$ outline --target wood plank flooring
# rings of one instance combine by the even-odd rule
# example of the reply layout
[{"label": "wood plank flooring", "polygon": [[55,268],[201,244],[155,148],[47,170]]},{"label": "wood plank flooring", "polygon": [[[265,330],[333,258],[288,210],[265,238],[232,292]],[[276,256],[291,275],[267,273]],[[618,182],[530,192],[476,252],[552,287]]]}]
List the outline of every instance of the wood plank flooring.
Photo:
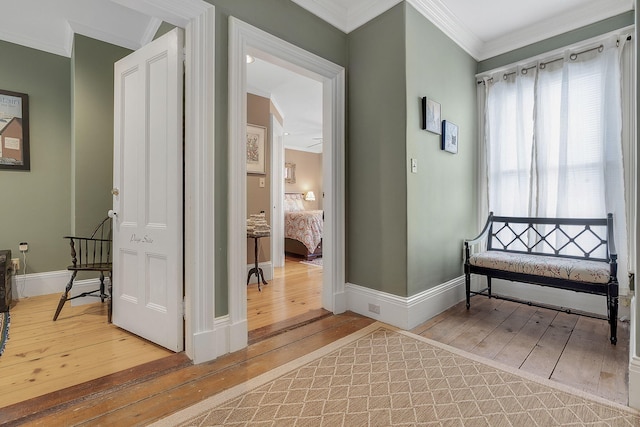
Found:
[{"label": "wood plank flooring", "polygon": [[[78,306],[66,303],[57,322],[51,321],[59,299],[58,294],[20,299],[11,309],[10,339],[0,362],[0,408],[90,381],[173,355],[173,353],[123,330],[107,322],[107,305],[99,302]],[[302,264],[296,258],[286,258],[285,268],[276,269],[273,280],[258,293],[257,285],[248,286],[248,322],[251,332],[249,338],[251,343],[274,335],[282,331],[330,314],[321,308],[322,268]],[[185,363],[186,356],[182,355],[170,363],[156,364],[155,369],[172,369]],[[73,393],[82,393],[84,389],[76,387]],[[108,388],[111,384],[107,381],[103,385]]]},{"label": "wood plank flooring", "polygon": [[[223,356],[214,361],[194,366],[179,360],[162,359],[155,362],[157,369],[144,365],[85,384],[60,392],[68,397],[66,401],[57,394],[0,409],[0,424],[61,426],[80,425],[127,426],[144,425],[195,403],[211,395],[248,380],[371,324],[373,320],[348,312],[337,316],[331,315],[258,341],[243,350]],[[618,346],[609,345],[606,321],[527,306],[505,301],[475,297],[469,311],[460,303],[411,331],[418,334],[483,356],[623,404],[627,403],[628,323],[619,322]],[[140,375],[139,370],[146,370],[146,375]]]},{"label": "wood plank flooring", "polygon": [[122,330],[107,322],[107,305],[99,302],[75,307],[67,302],[56,322],[52,320],[60,295],[45,295],[21,299],[10,310],[11,317],[10,336],[4,353],[0,359],[0,408],[97,378],[169,356],[173,353]]},{"label": "wood plank flooring", "polygon": [[608,321],[505,301],[474,296],[470,309],[466,310],[465,303],[462,302],[412,330],[417,334],[501,363],[587,392],[624,405],[628,404],[628,379],[629,323],[618,322],[618,344],[610,345]]}]

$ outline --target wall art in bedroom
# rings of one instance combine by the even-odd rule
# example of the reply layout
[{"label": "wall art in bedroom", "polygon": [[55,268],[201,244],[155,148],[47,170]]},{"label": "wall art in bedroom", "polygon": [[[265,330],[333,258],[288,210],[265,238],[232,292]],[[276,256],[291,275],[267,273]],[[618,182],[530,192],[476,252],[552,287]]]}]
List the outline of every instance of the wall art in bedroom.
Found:
[{"label": "wall art in bedroom", "polygon": [[266,174],[265,163],[265,142],[266,128],[264,127],[253,125],[247,125],[247,129],[246,136],[247,140],[246,145],[246,161],[247,173],[252,174],[260,174],[262,175]]},{"label": "wall art in bedroom", "polygon": [[458,126],[446,120],[442,120],[442,150],[449,152],[454,154],[458,152]]},{"label": "wall art in bedroom", "polygon": [[29,133],[29,125],[28,94],[20,93],[0,89],[0,169],[11,170],[30,170]]}]

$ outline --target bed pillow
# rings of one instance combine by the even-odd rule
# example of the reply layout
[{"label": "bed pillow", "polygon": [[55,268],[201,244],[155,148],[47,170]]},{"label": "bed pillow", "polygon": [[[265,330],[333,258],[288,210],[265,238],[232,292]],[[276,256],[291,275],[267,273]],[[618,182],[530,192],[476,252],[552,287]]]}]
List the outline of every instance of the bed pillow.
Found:
[{"label": "bed pillow", "polygon": [[297,212],[305,210],[303,203],[302,194],[285,194],[284,205],[284,211],[289,212]]}]

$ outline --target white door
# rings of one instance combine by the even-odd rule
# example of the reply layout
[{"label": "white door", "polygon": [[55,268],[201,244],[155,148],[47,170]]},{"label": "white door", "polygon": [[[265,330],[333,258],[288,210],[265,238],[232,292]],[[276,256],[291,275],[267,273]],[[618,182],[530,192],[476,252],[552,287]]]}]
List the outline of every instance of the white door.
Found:
[{"label": "white door", "polygon": [[181,351],[183,347],[183,147],[182,139],[183,106],[183,31],[176,29],[115,63],[114,129],[113,264],[113,321],[116,325],[173,351]]}]

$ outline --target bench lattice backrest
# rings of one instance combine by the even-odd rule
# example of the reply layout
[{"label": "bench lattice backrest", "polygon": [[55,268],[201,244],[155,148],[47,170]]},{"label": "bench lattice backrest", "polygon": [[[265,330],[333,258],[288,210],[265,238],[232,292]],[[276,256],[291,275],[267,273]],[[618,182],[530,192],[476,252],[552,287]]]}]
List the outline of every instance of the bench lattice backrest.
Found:
[{"label": "bench lattice backrest", "polygon": [[493,216],[493,220],[488,237],[488,249],[521,253],[534,253],[562,257],[589,259],[599,261],[609,261],[608,247],[607,243],[610,236],[609,220],[607,218],[595,219],[541,218],[528,218]]}]

